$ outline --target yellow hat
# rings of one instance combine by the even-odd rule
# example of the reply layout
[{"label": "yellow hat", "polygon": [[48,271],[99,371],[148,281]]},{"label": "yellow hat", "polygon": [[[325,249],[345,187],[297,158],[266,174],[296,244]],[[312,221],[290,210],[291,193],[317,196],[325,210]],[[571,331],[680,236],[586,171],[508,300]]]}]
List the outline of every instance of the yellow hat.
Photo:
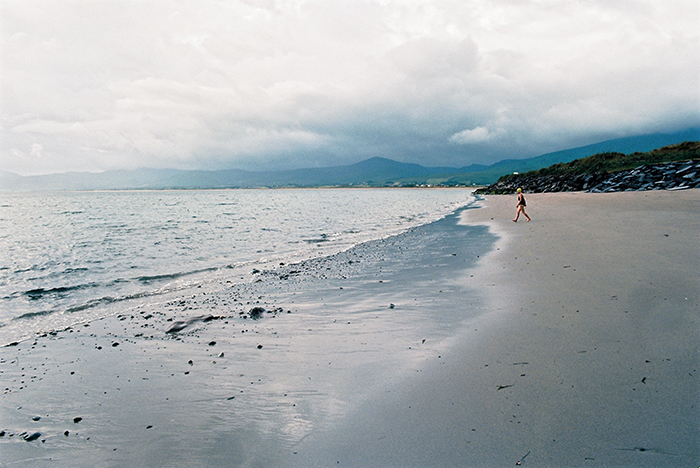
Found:
[{"label": "yellow hat", "polygon": [[522,191],[521,187],[520,189],[519,187],[517,190],[518,193],[521,193]]}]

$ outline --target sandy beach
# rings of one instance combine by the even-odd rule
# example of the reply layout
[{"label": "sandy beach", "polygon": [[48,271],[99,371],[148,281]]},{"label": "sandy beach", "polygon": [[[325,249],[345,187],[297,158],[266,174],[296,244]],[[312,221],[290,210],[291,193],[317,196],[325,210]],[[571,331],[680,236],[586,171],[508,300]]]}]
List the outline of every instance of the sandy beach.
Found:
[{"label": "sandy beach", "polygon": [[[455,345],[441,354],[441,362],[407,385],[395,387],[359,411],[341,427],[306,443],[301,452],[309,455],[296,466],[422,466],[598,466],[602,467],[695,466],[700,460],[700,379],[699,370],[700,250],[700,190],[680,192],[648,192],[601,194],[568,193],[527,195],[528,212],[534,221],[513,223],[515,196],[488,196],[481,209],[465,211],[464,223],[486,223],[501,236],[497,249],[481,262],[474,276],[482,290],[488,291],[487,312],[472,321]],[[322,456],[319,447],[329,448]]]},{"label": "sandy beach", "polygon": [[[260,272],[260,280],[240,285],[210,285],[95,322],[81,324],[0,349],[0,376],[3,390],[0,423],[0,466],[207,466],[500,467],[504,466],[589,467],[697,466],[700,461],[700,329],[698,313],[700,309],[700,190],[664,192],[526,194],[531,222],[512,223],[516,201],[514,196],[489,196],[441,223],[359,247],[338,255]],[[264,308],[260,317],[249,316],[253,307]]]}]

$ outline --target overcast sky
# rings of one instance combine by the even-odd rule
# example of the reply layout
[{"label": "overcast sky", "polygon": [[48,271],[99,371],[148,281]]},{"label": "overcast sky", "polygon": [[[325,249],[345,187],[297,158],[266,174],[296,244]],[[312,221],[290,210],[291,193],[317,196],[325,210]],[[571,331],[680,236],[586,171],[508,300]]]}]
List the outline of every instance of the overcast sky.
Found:
[{"label": "overcast sky", "polygon": [[672,131],[700,125],[700,87],[699,2],[695,0],[317,0],[134,0],[0,0],[0,169],[21,174],[158,167],[193,169],[245,168],[254,169],[347,165],[376,155],[429,166],[459,166],[532,156],[623,136]]}]

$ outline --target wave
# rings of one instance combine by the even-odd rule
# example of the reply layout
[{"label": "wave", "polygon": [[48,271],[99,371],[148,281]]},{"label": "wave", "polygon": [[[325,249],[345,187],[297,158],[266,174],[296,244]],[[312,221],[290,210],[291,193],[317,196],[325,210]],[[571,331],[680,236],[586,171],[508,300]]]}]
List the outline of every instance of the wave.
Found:
[{"label": "wave", "polygon": [[12,318],[12,321],[20,320],[25,319],[29,319],[53,314],[57,312],[59,312],[55,310],[45,310],[41,311],[33,312],[28,312],[18,316]]},{"label": "wave", "polygon": [[44,288],[37,288],[23,292],[23,295],[28,297],[32,300],[37,300],[49,295],[57,295],[61,296],[73,291],[75,291],[93,288],[100,287],[101,283],[88,283],[71,286],[65,286],[46,289]]},{"label": "wave", "polygon": [[89,271],[89,269],[85,267],[78,267],[74,268],[68,268],[64,270],[61,274],[67,274],[79,272],[85,272]]},{"label": "wave", "polygon": [[68,313],[73,313],[86,310],[103,304],[108,304],[130,299],[132,297],[126,296],[120,298],[116,298],[109,296],[104,297],[90,300],[83,304],[82,304],[68,308],[65,312]]},{"label": "wave", "polygon": [[320,234],[319,238],[305,239],[302,240],[305,242],[311,244],[316,244],[330,241],[329,240],[328,238],[331,237],[327,234],[323,233],[321,234]]},{"label": "wave", "polygon": [[208,272],[215,271],[219,269],[219,267],[209,267],[195,270],[158,275],[142,276],[135,278],[136,281],[146,284],[158,281],[178,279],[187,276],[202,273]]},{"label": "wave", "polygon": [[63,313],[70,314],[87,310],[100,306],[132,300],[162,295],[176,290],[179,288],[166,288],[139,292],[116,297],[110,296],[106,296],[90,299],[83,303],[71,306],[64,310],[56,309],[52,309],[33,312],[28,312],[12,318],[13,321],[23,320]]},{"label": "wave", "polygon": [[[3,299],[10,299],[14,297],[22,296],[32,301],[38,301],[49,297],[60,298],[64,297],[72,293],[91,289],[108,288],[113,288],[114,286],[133,283],[144,285],[165,281],[179,279],[187,276],[219,270],[221,268],[217,266],[165,274],[153,275],[147,275],[130,278],[119,278],[103,282],[91,282],[65,286],[49,287],[45,288],[41,287],[23,291],[19,291],[2,298]],[[79,271],[82,269],[77,269],[73,271]]]}]

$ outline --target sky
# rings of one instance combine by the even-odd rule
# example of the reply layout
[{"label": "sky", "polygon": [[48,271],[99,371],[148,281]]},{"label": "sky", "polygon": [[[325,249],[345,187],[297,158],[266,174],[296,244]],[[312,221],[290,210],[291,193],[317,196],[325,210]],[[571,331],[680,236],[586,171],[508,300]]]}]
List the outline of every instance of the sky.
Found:
[{"label": "sky", "polygon": [[229,0],[0,0],[0,170],[26,175],[73,171],[149,168],[267,170],[352,164],[376,156],[427,166],[461,166],[492,163],[509,158],[523,158],[625,136],[671,132],[700,125],[700,2],[694,0]]}]

